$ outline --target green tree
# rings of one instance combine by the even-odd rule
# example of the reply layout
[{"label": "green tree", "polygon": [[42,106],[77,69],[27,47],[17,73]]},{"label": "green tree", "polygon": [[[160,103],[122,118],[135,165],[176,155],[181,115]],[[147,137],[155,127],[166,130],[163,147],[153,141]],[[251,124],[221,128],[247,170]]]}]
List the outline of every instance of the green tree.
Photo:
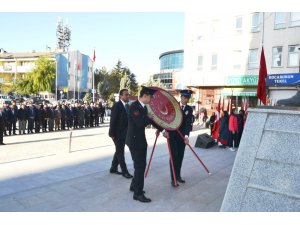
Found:
[{"label": "green tree", "polygon": [[41,91],[46,91],[51,92],[53,88],[54,90],[55,76],[56,76],[55,71],[55,62],[51,61],[48,57],[42,56],[36,61],[34,69],[29,73],[26,74],[25,77],[18,80],[16,86],[18,92],[23,93],[31,93],[36,94]]},{"label": "green tree", "polygon": [[128,87],[129,91],[130,89],[131,95],[137,95],[138,93],[138,84],[136,80],[136,76],[135,74],[131,72],[129,68],[125,67],[123,70],[123,74],[125,74],[122,76],[127,76],[130,81],[130,85]]},{"label": "green tree", "polygon": [[131,86],[131,80],[128,78],[130,77],[125,74],[121,79],[120,84],[120,90],[125,88],[130,90]]},{"label": "green tree", "polygon": [[107,99],[109,98],[110,92],[109,75],[105,67],[101,67],[103,68],[100,70],[98,70],[98,75],[99,81],[97,83],[95,82],[97,85],[97,90],[101,97],[106,100]]},{"label": "green tree", "polygon": [[122,64],[120,60],[119,59],[117,63],[111,72],[109,78],[110,93],[118,93],[120,89],[120,83],[121,79],[123,76],[123,71]]},{"label": "green tree", "polygon": [[91,101],[92,100],[92,96],[91,93],[87,92],[84,97],[83,100],[84,101]]},{"label": "green tree", "polygon": [[100,70],[96,70],[95,74],[95,78],[97,86],[97,89],[103,99],[110,101],[112,104],[114,101],[114,94],[118,93],[122,88],[128,88],[132,95],[137,95],[138,91],[138,84],[136,81],[136,75],[132,73],[128,67],[123,67],[122,63],[119,59],[116,65],[115,65],[113,69],[109,73],[104,67]]}]

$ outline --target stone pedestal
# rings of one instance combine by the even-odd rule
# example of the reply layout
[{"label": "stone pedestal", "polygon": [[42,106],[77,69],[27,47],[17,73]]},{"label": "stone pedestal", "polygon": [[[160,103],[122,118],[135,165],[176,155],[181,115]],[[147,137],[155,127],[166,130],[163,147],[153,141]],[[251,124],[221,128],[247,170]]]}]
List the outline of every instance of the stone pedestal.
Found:
[{"label": "stone pedestal", "polygon": [[273,211],[277,212],[286,211],[300,211],[300,111],[288,109],[264,108],[258,108],[254,109],[250,109],[241,142],[236,157],[224,199],[222,204],[221,211]]}]

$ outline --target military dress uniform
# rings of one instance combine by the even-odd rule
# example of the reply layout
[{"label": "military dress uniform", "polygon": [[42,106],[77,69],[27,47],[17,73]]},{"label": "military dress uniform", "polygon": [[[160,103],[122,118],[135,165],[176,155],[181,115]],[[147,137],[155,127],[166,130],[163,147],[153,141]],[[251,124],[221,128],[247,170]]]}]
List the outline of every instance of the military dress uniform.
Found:
[{"label": "military dress uniform", "polygon": [[[148,116],[148,112],[146,106],[142,106],[141,101],[137,100],[130,105],[128,117],[128,127],[126,139],[126,143],[130,150],[131,154],[134,164],[134,176],[130,186],[130,190],[134,192],[133,199],[144,202],[148,202],[152,200],[144,198],[144,190],[143,192],[144,184],[144,175],[146,167],[147,150],[147,146],[148,146],[145,134],[145,129],[150,123],[162,132],[162,128],[160,128],[155,124],[152,121]],[[143,196],[143,198],[139,199],[139,196]]]},{"label": "military dress uniform", "polygon": [[[174,167],[175,172],[176,180],[182,183],[186,182],[182,179],[181,174],[181,169],[186,145],[177,130],[174,131],[170,131],[169,134],[169,139],[170,143],[171,151]],[[178,129],[181,132],[184,137],[188,137],[192,129],[192,127],[193,109],[188,105],[180,105],[182,111],[183,117],[182,123]],[[171,162],[170,165],[170,173],[173,187],[175,185],[171,166]]]}]

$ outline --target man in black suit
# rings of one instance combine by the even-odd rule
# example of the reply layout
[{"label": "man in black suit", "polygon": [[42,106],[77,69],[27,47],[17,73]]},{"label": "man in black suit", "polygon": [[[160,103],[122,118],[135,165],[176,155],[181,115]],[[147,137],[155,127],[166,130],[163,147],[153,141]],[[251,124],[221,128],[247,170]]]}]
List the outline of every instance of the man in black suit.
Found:
[{"label": "man in black suit", "polygon": [[[185,179],[184,181],[181,176],[181,171],[182,163],[184,156],[185,147],[189,142],[189,135],[192,128],[191,123],[192,125],[193,109],[186,103],[188,102],[190,97],[191,97],[192,91],[190,90],[182,90],[181,93],[181,98],[180,105],[183,115],[183,119],[181,125],[178,130],[182,133],[185,139],[183,140],[177,131],[177,130],[173,131],[170,132],[170,140],[169,138],[170,144],[172,157],[174,165],[176,180],[181,183],[185,183]],[[175,181],[174,181],[172,172],[171,163],[170,164],[171,178],[172,182],[171,183],[173,187],[179,186],[179,184],[175,184]]]},{"label": "man in black suit", "polygon": [[5,145],[3,142],[3,138],[4,128],[5,122],[3,117],[4,117],[2,110],[1,108],[0,111],[0,145]]},{"label": "man in black suit", "polygon": [[[126,178],[131,178],[133,177],[128,171],[125,161],[124,153],[126,134],[127,134],[128,120],[127,112],[129,105],[128,106],[129,97],[129,93],[128,89],[122,89],[119,93],[119,101],[112,106],[110,122],[109,135],[113,140],[115,145],[116,150],[113,158],[112,163],[110,170],[110,173],[121,174]],[[122,173],[118,171],[118,167],[119,163],[121,168]]]},{"label": "man in black suit", "polygon": [[[145,133],[145,127],[150,124],[154,125],[157,128],[161,131],[163,130],[154,124],[148,115],[146,104],[149,104],[156,90],[142,86],[142,90],[140,92],[139,99],[131,104],[129,109],[128,120],[128,127],[126,139],[126,143],[129,147],[134,164],[134,177],[132,180],[130,187],[130,191],[134,191],[133,199],[143,202],[151,202],[151,199],[145,197],[143,189],[144,187],[144,175],[146,167],[147,149],[147,143]],[[168,138],[168,131],[163,132],[164,137]]]}]

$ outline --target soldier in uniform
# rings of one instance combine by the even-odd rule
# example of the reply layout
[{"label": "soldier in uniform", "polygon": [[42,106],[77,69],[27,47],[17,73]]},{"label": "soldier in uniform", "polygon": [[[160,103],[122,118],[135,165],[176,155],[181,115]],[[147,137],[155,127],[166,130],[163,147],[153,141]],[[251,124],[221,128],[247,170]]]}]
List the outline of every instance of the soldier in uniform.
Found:
[{"label": "soldier in uniform", "polygon": [[[109,136],[113,139],[116,149],[112,162],[110,170],[110,173],[121,174],[126,178],[131,178],[133,177],[128,171],[125,161],[124,152],[126,135],[127,133],[128,121],[127,112],[129,108],[128,102],[129,100],[129,94],[128,89],[122,89],[119,93],[120,100],[112,107],[111,115],[109,132]],[[119,163],[121,168],[122,173],[118,171],[118,167]]]},{"label": "soldier in uniform", "polygon": [[[129,147],[134,164],[134,177],[132,180],[130,187],[130,191],[134,191],[133,199],[143,202],[151,202],[151,199],[147,198],[144,194],[143,187],[144,189],[144,175],[146,167],[147,147],[147,143],[145,135],[145,127],[150,124],[157,127],[152,121],[148,115],[146,104],[150,103],[152,97],[156,90],[142,86],[142,90],[141,90],[139,95],[139,99],[131,104],[129,109],[128,120],[128,127],[126,139],[126,143]],[[166,131],[163,133],[164,137],[168,138],[168,132]],[[159,129],[161,132],[162,130],[160,127]]]},{"label": "soldier in uniform", "polygon": [[[181,183],[185,183],[185,179],[184,181],[181,176],[181,171],[182,163],[184,156],[185,147],[189,142],[189,135],[192,128],[191,123],[192,125],[193,109],[186,103],[188,102],[190,97],[191,97],[192,91],[190,90],[182,90],[181,92],[181,96],[180,105],[183,115],[183,119],[181,125],[178,130],[181,132],[185,139],[184,141],[176,130],[170,132],[170,140],[169,138],[170,144],[172,157],[174,165],[176,180]],[[179,183],[175,184],[175,180],[174,182],[172,171],[171,164],[170,162],[171,179],[171,183],[173,187],[179,186]]]}]

